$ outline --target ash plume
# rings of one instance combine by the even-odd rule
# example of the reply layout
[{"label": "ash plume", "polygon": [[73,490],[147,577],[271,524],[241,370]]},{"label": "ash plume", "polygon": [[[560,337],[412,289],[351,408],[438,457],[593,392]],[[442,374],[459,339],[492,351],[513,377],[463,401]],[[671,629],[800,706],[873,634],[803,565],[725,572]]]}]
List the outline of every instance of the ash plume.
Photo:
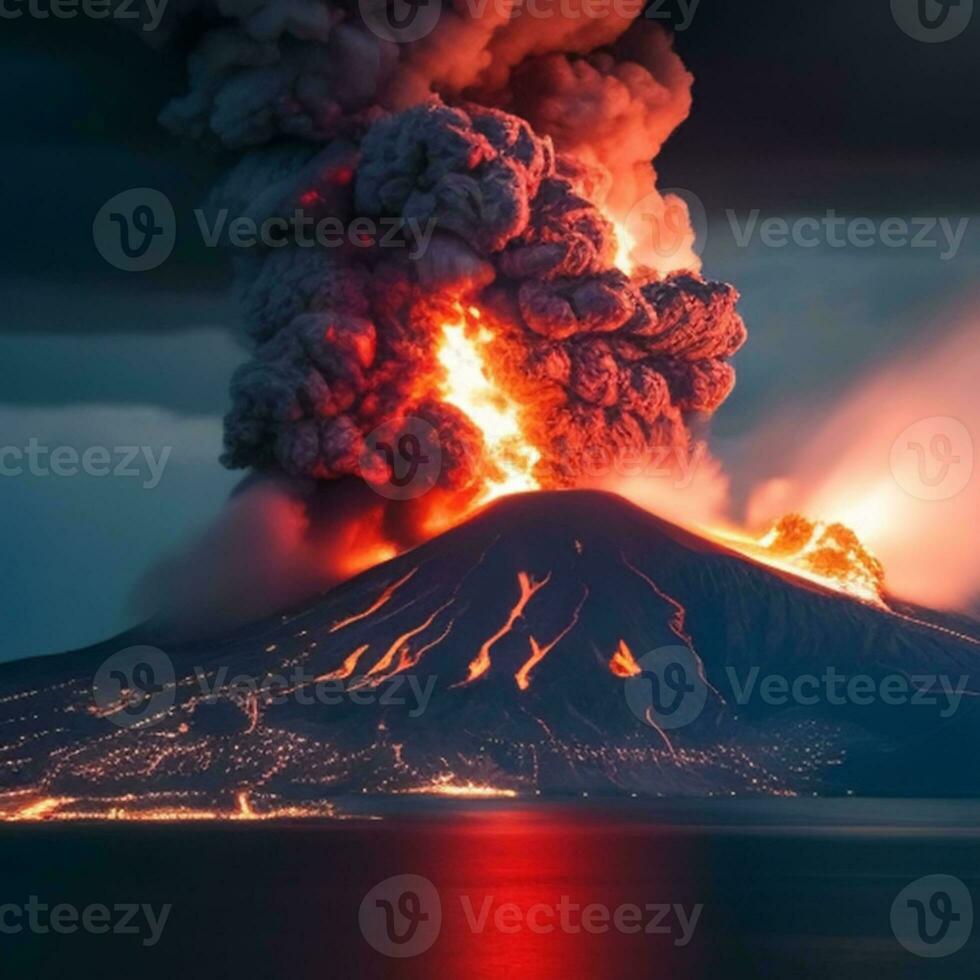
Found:
[{"label": "ash plume", "polygon": [[[502,0],[446,4],[432,29],[407,44],[386,40],[376,28],[385,0],[322,3],[311,0],[188,0],[170,5],[160,38],[188,49],[188,91],[163,109],[160,121],[173,132],[239,155],[208,207],[288,229],[283,240],[235,255],[250,359],[233,375],[222,462],[256,474],[220,528],[179,565],[178,580],[206,554],[234,555],[233,539],[259,514],[261,527],[287,525],[297,538],[295,573],[275,545],[271,550],[277,588],[263,574],[211,568],[255,612],[257,598],[285,589],[289,596],[331,584],[353,571],[311,556],[310,542],[335,537],[322,497],[342,499],[339,487],[368,478],[362,465],[369,435],[419,418],[430,427],[442,458],[431,506],[459,515],[499,473],[475,421],[440,397],[439,326],[476,307],[493,327],[488,362],[494,381],[520,407],[522,431],[535,448],[534,481],[543,488],[581,485],[594,475],[596,454],[609,461],[666,446],[690,454],[692,422],[716,410],[735,384],[729,359],[746,338],[732,286],[703,280],[683,202],[657,194],[653,158],[690,109],[692,80],[661,27],[611,11],[601,18],[563,16],[558,4],[535,17]],[[375,500],[352,523],[375,554],[387,556],[424,538],[424,508]],[[616,234],[640,199],[656,213],[668,207],[685,218],[670,244],[620,241]],[[324,222],[365,231],[328,246],[302,239],[301,231]],[[208,590],[179,588],[177,605],[192,606]],[[197,610],[205,618],[227,600]]]},{"label": "ash plume", "polygon": [[[691,79],[660,28],[621,17],[531,17],[515,8],[448,6],[431,32],[411,43],[385,41],[370,30],[371,9],[342,4],[233,2],[178,10],[172,27],[176,37],[199,25],[189,60],[190,91],[163,111],[163,123],[176,132],[246,152],[211,202],[254,219],[311,220],[392,222],[402,235],[321,249],[292,243],[239,261],[252,359],[233,377],[225,433],[225,465],[326,481],[358,474],[366,437],[378,427],[418,416],[434,428],[443,449],[442,488],[471,491],[487,478],[480,433],[467,417],[437,398],[439,325],[459,300],[490,311],[497,326],[492,352],[498,380],[524,408],[525,429],[541,455],[535,475],[542,486],[575,485],[583,470],[583,453],[599,444],[614,457],[656,445],[687,445],[689,418],[714,411],[734,386],[729,359],[746,337],[731,286],[703,281],[687,243],[631,276],[618,269],[615,226],[637,199],[654,192],[653,156],[689,110]],[[404,232],[426,229],[425,249],[411,249]]]}]

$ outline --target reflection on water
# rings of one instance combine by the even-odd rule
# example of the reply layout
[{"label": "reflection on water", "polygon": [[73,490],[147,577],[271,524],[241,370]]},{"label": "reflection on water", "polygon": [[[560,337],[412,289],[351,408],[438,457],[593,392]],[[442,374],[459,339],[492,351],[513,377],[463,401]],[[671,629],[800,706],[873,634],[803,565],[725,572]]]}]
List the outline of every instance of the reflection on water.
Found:
[{"label": "reflection on water", "polygon": [[[976,977],[978,943],[971,938],[958,952],[930,959],[914,955],[897,942],[892,926],[892,903],[911,882],[928,875],[952,876],[965,886],[955,901],[980,900],[980,806],[973,803],[779,800],[559,806],[417,804],[374,821],[356,819],[326,824],[234,826],[7,826],[0,831],[2,901],[23,908],[33,895],[40,904],[85,907],[131,903],[173,906],[158,943],[148,946],[146,934],[4,930],[21,919],[0,916],[0,954],[11,976],[110,975],[115,969],[137,976],[340,978],[367,977],[614,980],[618,978],[893,977]],[[935,925],[930,935],[949,944],[964,927],[962,918]],[[413,874],[409,898],[387,878]],[[402,954],[395,959],[376,951],[386,945]],[[914,910],[930,908],[928,894]]]}]

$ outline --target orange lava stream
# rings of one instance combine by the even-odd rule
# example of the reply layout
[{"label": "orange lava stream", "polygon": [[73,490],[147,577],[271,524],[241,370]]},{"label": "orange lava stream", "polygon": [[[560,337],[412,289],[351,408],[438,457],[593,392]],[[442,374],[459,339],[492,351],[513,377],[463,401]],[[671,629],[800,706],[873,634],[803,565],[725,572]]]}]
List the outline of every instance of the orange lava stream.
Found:
[{"label": "orange lava stream", "polygon": [[620,639],[618,648],[614,653],[609,662],[609,669],[616,676],[622,678],[637,676],[642,672],[630,649],[625,640]]},{"label": "orange lava stream", "polygon": [[315,678],[315,682],[321,682],[346,679],[352,675],[360,658],[369,648],[369,644],[364,644],[355,650],[345,659],[340,667],[333,671]]},{"label": "orange lava stream", "polygon": [[686,620],[687,612],[682,603],[661,589],[651,577],[632,564],[626,556],[621,554],[622,560],[627,567],[650,587],[658,597],[673,608],[674,613],[669,622],[670,629],[688,648],[694,651],[693,642],[686,628]]},{"label": "orange lava stream", "polygon": [[542,580],[536,581],[529,577],[528,573],[522,571],[518,573],[520,596],[502,627],[483,643],[477,655],[469,665],[467,678],[456,687],[471,683],[484,674],[491,667],[490,651],[494,644],[511,631],[517,619],[521,617],[528,603],[534,595],[550,581],[551,572]]},{"label": "orange lava stream", "polygon": [[438,608],[419,625],[401,634],[394,640],[380,660],[369,669],[366,675],[365,681],[369,678],[375,678],[371,683],[379,683],[388,677],[412,665],[412,661],[407,661],[404,653],[402,660],[394,670],[387,673],[395,657],[410,640],[431,626],[437,616],[451,604],[451,599]]},{"label": "orange lava stream", "polygon": [[530,672],[578,623],[581,611],[588,597],[589,591],[585,588],[582,598],[578,604],[569,623],[551,642],[542,647],[538,643],[534,636],[530,636],[529,641],[531,649],[531,656],[514,675],[518,687],[522,692],[530,688]]},{"label": "orange lava stream", "polygon": [[412,578],[419,568],[416,566],[400,579],[386,587],[374,602],[367,608],[361,612],[349,616],[333,624],[329,629],[329,633],[334,633],[345,627],[368,617],[387,604],[398,589]]}]

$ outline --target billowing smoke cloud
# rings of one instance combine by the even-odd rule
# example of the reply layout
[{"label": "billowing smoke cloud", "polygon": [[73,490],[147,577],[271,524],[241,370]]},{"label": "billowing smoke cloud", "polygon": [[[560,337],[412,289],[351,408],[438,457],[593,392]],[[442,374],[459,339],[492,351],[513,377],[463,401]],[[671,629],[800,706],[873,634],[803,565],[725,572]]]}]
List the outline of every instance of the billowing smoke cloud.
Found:
[{"label": "billowing smoke cloud", "polygon": [[[250,487],[202,551],[227,554],[242,527],[287,528],[301,572],[289,572],[276,543],[267,562],[290,595],[343,576],[335,561],[327,572],[309,550],[325,512],[309,489],[360,480],[367,437],[381,426],[397,429],[409,417],[425,420],[438,441],[442,464],[434,498],[450,512],[497,475],[475,422],[440,397],[439,328],[474,306],[493,328],[488,351],[495,382],[522,410],[522,425],[538,456],[534,477],[543,488],[581,484],[597,463],[666,446],[681,454],[691,452],[690,421],[716,409],[735,383],[729,359],[746,337],[731,286],[702,280],[683,203],[657,195],[652,160],[689,109],[691,80],[664,31],[635,15],[569,16],[538,2],[538,17],[498,0],[446,3],[434,28],[410,43],[394,43],[373,32],[387,0],[324,3],[317,0],[210,0],[171,5],[166,35],[189,48],[189,91],[166,107],[160,119],[173,132],[242,153],[239,161],[213,196],[213,209],[286,228],[282,245],[253,248],[237,259],[251,359],[234,375],[225,427],[225,465],[259,472],[268,483]],[[617,239],[616,225],[644,228],[629,211],[640,198],[653,214],[682,215],[682,229],[667,228],[669,242]],[[351,522],[373,542],[411,543],[412,533],[391,532],[393,506],[378,504]],[[351,232],[339,243],[309,245],[309,229],[329,220]],[[236,592],[268,596],[277,589],[254,578]]]},{"label": "billowing smoke cloud", "polygon": [[190,58],[190,93],[167,108],[162,119],[173,130],[250,151],[214,198],[215,205],[261,220],[336,220],[351,228],[361,218],[394,233],[327,248],[288,244],[242,261],[243,293],[254,356],[232,379],[232,408],[226,419],[226,464],[325,480],[358,474],[367,434],[415,415],[432,425],[443,448],[442,487],[465,491],[486,479],[479,432],[465,415],[439,400],[436,346],[457,301],[476,304],[497,323],[491,359],[503,385],[525,409],[525,429],[542,456],[535,475],[543,486],[569,485],[581,477],[584,453],[599,447],[615,456],[655,445],[687,446],[689,417],[714,411],[730,392],[735,376],[727,360],[745,339],[732,287],[700,280],[688,246],[629,277],[616,266],[618,240],[610,218],[623,217],[637,198],[654,193],[652,158],[689,109],[691,79],[660,29],[611,14],[604,18],[514,15],[494,4],[446,9],[434,29],[410,45],[380,40],[348,6],[305,2],[219,3],[220,23],[203,32]]}]

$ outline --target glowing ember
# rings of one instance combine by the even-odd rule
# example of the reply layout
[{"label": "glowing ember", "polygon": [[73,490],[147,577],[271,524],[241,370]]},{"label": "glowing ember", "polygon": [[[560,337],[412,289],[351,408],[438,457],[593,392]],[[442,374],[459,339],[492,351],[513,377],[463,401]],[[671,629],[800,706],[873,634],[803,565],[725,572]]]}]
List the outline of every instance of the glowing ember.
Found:
[{"label": "glowing ember", "polygon": [[703,529],[714,538],[747,556],[784,571],[873,604],[883,606],[884,571],[880,562],[863,546],[854,532],[840,523],[813,522],[797,514],[791,514],[782,518],[761,539],[728,530]]},{"label": "glowing ember", "polygon": [[471,782],[461,783],[453,783],[450,777],[446,779],[440,779],[429,784],[402,791],[412,795],[435,795],[459,798],[513,798],[517,796],[517,791],[512,789],[476,784]]},{"label": "glowing ember", "polygon": [[634,271],[635,264],[632,257],[632,253],[636,245],[635,240],[624,222],[612,220],[615,232],[617,247],[615,259],[615,266],[628,275]]},{"label": "glowing ember", "polygon": [[483,324],[480,311],[473,306],[465,310],[459,305],[459,322],[443,324],[443,339],[437,357],[445,372],[440,392],[442,400],[463,412],[482,432],[488,459],[495,470],[479,502],[483,503],[504,495],[538,489],[540,485],[534,475],[534,468],[541,455],[527,440],[522,429],[518,404],[504,392],[494,380],[488,366],[488,346],[493,340],[493,332]]},{"label": "glowing ember", "polygon": [[609,661],[610,671],[617,677],[626,678],[639,675],[642,671],[625,641],[621,639],[618,648]]},{"label": "glowing ember", "polygon": [[235,808],[230,810],[207,806],[203,807],[177,802],[162,803],[130,795],[94,801],[81,808],[77,805],[79,801],[72,797],[45,797],[9,811],[0,806],[0,821],[99,821],[104,820],[138,822],[235,821],[291,819],[331,818],[337,816],[331,804],[309,805],[274,805],[260,811],[253,809],[248,790],[240,790],[235,796]]}]

